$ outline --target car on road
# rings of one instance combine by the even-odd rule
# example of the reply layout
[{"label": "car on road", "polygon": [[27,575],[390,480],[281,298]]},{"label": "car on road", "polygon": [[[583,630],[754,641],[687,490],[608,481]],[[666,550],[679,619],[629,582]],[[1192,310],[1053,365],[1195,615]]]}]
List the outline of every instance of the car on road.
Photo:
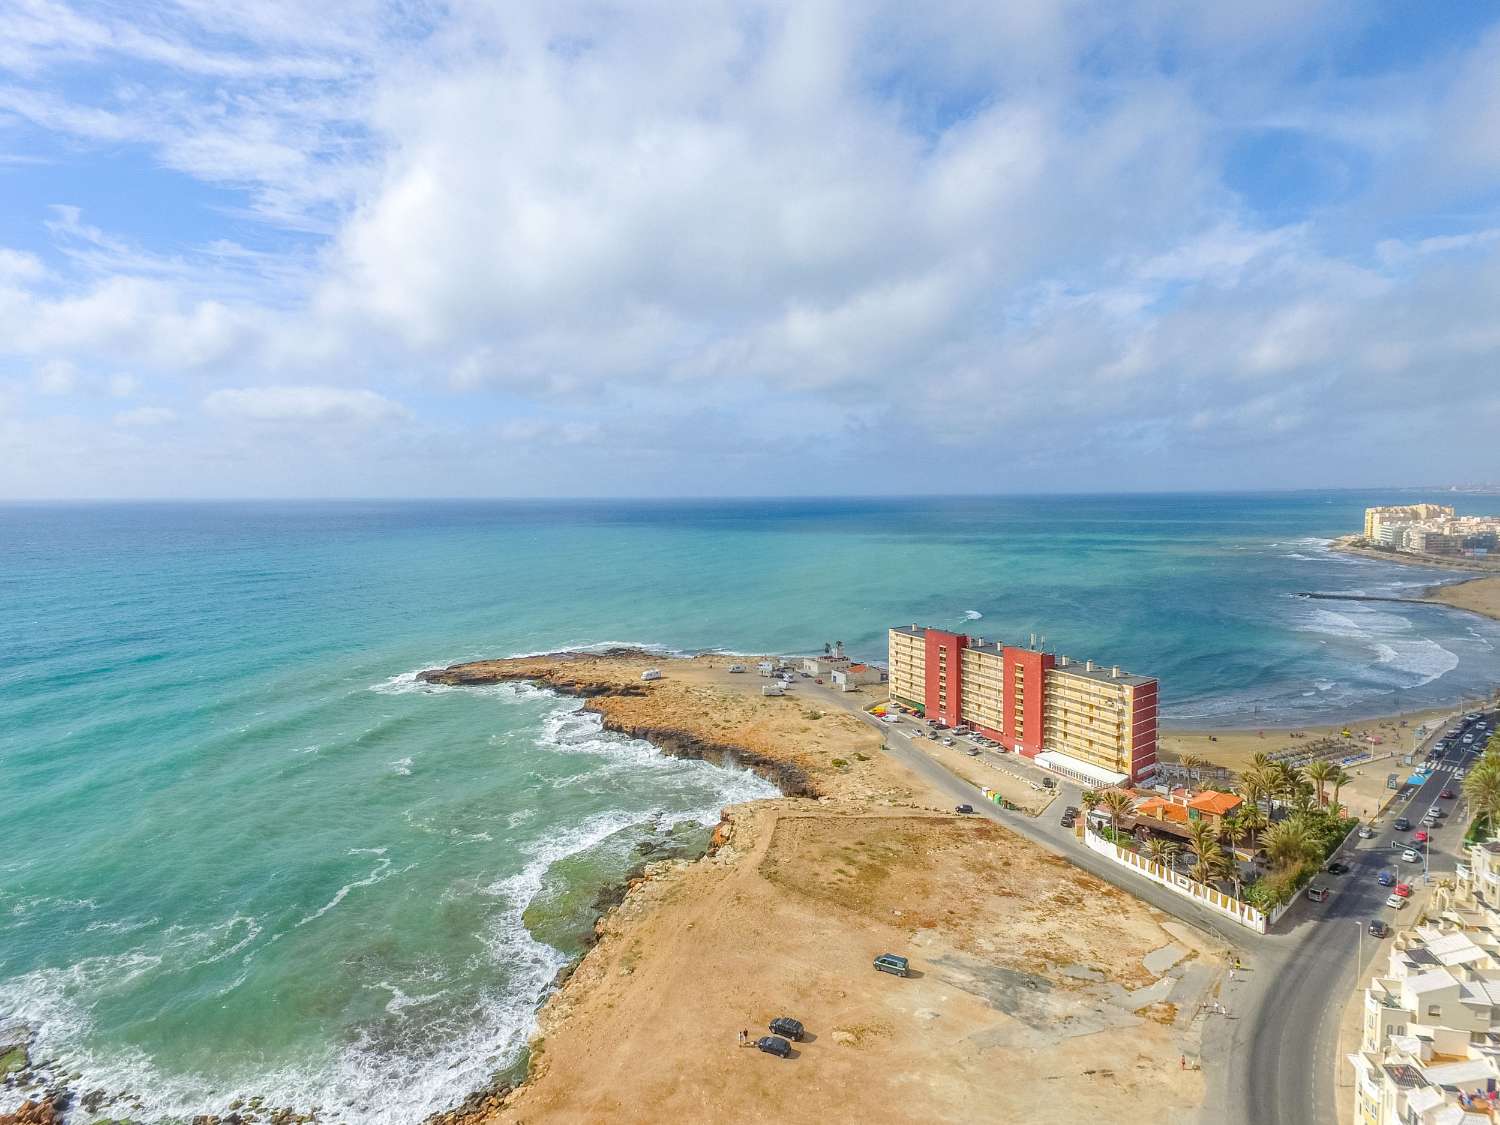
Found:
[{"label": "car on road", "polygon": [[1395,886],[1392,893],[1403,898],[1410,897],[1412,893],[1412,888],[1410,884],[1404,883],[1400,883]]},{"label": "car on road", "polygon": [[1412,838],[1415,842],[1420,843],[1427,842],[1429,839],[1429,834],[1425,831],[1417,831]]},{"label": "car on road", "polygon": [[1358,837],[1362,839],[1369,839],[1374,837],[1375,833],[1374,829],[1368,825],[1361,825],[1358,831]]},{"label": "car on road", "polygon": [[1307,897],[1314,902],[1323,902],[1328,898],[1329,892],[1328,888],[1322,886],[1314,885],[1307,888]]},{"label": "car on road", "polygon": [[772,1054],[784,1059],[790,1057],[792,1052],[791,1044],[785,1039],[778,1036],[764,1036],[757,1040],[756,1045],[760,1051]]},{"label": "car on road", "polygon": [[1386,937],[1389,933],[1389,926],[1383,921],[1378,919],[1374,919],[1369,922],[1367,929],[1369,935],[1378,939]]},{"label": "car on road", "polygon": [[1456,795],[1454,791],[1450,789],[1443,789],[1439,795],[1440,799],[1447,800],[1453,800]]},{"label": "car on road", "polygon": [[1327,864],[1325,869],[1328,873],[1336,876],[1346,874],[1350,869],[1348,865],[1338,861],[1334,861]]},{"label": "car on road", "polygon": [[1393,873],[1386,870],[1381,870],[1376,878],[1380,885],[1389,887],[1395,884],[1396,879]]},{"label": "car on road", "polygon": [[1402,856],[1403,861],[1411,863],[1421,862],[1421,855],[1414,849],[1408,848],[1403,851]]},{"label": "car on road", "polygon": [[873,960],[873,965],[876,970],[904,977],[909,976],[909,960],[905,957],[887,953],[878,956]]},{"label": "car on road", "polygon": [[952,747],[955,743],[955,740],[951,737],[945,737],[941,740],[943,745]]},{"label": "car on road", "polygon": [[972,805],[966,803],[955,806],[955,812],[961,814],[971,814],[975,811]]},{"label": "car on road", "polygon": [[799,1020],[789,1017],[777,1017],[770,1022],[768,1030],[775,1035],[794,1041],[802,1041],[805,1033],[804,1026]]},{"label": "car on road", "polygon": [[1387,898],[1385,906],[1400,910],[1406,905],[1407,900],[1399,896],[1393,894]]},{"label": "car on road", "polygon": [[1393,824],[1394,830],[1403,832],[1410,830],[1412,826],[1410,820],[1403,816],[1396,819]]}]

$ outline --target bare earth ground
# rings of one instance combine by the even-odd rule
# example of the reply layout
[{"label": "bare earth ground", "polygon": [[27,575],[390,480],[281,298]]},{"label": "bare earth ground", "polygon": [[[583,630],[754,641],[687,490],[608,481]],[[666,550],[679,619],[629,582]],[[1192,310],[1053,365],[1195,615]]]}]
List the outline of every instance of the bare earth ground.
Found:
[{"label": "bare earth ground", "polygon": [[[879,752],[880,734],[852,717],[795,698],[763,698],[759,676],[727,674],[725,657],[656,662],[667,678],[641,685],[641,655],[494,663],[489,672],[611,693],[590,698],[611,727],[665,731],[669,742],[736,742],[755,755],[794,764],[823,798],[756,802],[731,809],[708,859],[656,865],[599,924],[600,940],[542,1011],[527,1083],[469,1122],[871,1122],[1131,1119],[1193,1121],[1202,1097],[1201,1075],[1181,1060],[1197,1057],[1200,1003],[1217,986],[1219,962],[1202,936],[989,821],[945,813],[943,798]],[[800,1018],[810,1033],[790,1061],[736,1046],[740,1029],[758,1037],[778,1014]],[[875,972],[870,959],[886,950],[911,957],[913,976],[903,979]]]}]

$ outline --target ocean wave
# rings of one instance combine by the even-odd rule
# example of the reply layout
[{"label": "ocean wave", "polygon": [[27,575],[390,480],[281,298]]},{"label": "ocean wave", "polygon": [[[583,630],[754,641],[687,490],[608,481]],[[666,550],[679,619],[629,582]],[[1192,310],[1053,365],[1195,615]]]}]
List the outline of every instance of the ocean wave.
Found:
[{"label": "ocean wave", "polygon": [[370,849],[350,848],[346,854],[374,854],[379,857],[375,868],[364,878],[347,883],[340,887],[331,900],[314,912],[295,923],[295,928],[299,928],[323,916],[338,906],[352,890],[362,887],[372,885],[386,877],[392,866],[392,860],[384,854],[386,849]]},{"label": "ocean wave", "polygon": [[412,771],[413,758],[409,756],[388,763],[396,775],[403,776],[409,776]]},{"label": "ocean wave", "polygon": [[1365,607],[1350,606],[1342,610],[1317,608],[1305,611],[1292,620],[1294,629],[1356,644],[1371,658],[1364,667],[1365,673],[1375,673],[1383,678],[1387,687],[1414,688],[1430,683],[1457,668],[1461,661],[1458,655],[1429,637],[1417,633],[1411,621],[1401,615]]}]

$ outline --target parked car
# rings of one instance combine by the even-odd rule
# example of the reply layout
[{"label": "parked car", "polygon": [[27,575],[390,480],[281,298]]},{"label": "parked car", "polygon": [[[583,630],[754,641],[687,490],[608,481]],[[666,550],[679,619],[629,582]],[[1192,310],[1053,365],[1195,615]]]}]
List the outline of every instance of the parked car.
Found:
[{"label": "parked car", "polygon": [[772,1054],[784,1059],[789,1058],[792,1052],[792,1046],[786,1039],[774,1035],[762,1037],[755,1044],[760,1051]]},{"label": "parked car", "polygon": [[1393,889],[1393,894],[1397,895],[1404,898],[1412,896],[1412,887],[1406,883],[1399,883]]},{"label": "parked car", "polygon": [[800,1021],[790,1017],[777,1017],[771,1021],[768,1028],[773,1034],[789,1040],[800,1042],[804,1037],[804,1026]]},{"label": "parked car", "polygon": [[1044,777],[1042,780],[1042,785],[1046,788],[1056,788],[1056,782],[1054,778],[1048,777]]},{"label": "parked car", "polygon": [[1423,843],[1429,841],[1429,836],[1428,832],[1419,830],[1413,834],[1412,840],[1418,843]]},{"label": "parked car", "polygon": [[1393,824],[1394,830],[1403,832],[1410,830],[1412,826],[1410,820],[1403,816],[1396,819]]},{"label": "parked car", "polygon": [[1392,893],[1386,901],[1386,906],[1399,910],[1406,905],[1406,899]]},{"label": "parked car", "polygon": [[1071,814],[1065,812],[1061,817],[1059,822],[1061,827],[1070,828],[1074,827],[1076,817]]},{"label": "parked car", "polygon": [[1394,885],[1396,881],[1394,874],[1391,871],[1383,870],[1377,875],[1377,880],[1380,885],[1389,887]]},{"label": "parked car", "polygon": [[1439,795],[1440,799],[1447,800],[1453,800],[1456,795],[1453,790],[1444,788]]},{"label": "parked car", "polygon": [[1350,869],[1348,865],[1338,861],[1334,861],[1327,864],[1325,869],[1328,873],[1336,876],[1346,874]]},{"label": "parked car", "polygon": [[1378,939],[1386,937],[1389,933],[1389,926],[1384,922],[1378,919],[1370,920],[1367,930],[1369,935]]},{"label": "parked car", "polygon": [[1374,837],[1375,833],[1373,828],[1368,825],[1361,825],[1358,831],[1358,837],[1362,839],[1369,839]]},{"label": "parked car", "polygon": [[971,814],[975,811],[972,805],[966,803],[955,806],[956,813],[963,814]]},{"label": "parked car", "polygon": [[952,747],[955,743],[953,737],[945,737],[941,740],[943,745]]},{"label": "parked car", "polygon": [[904,977],[909,976],[909,963],[906,957],[887,953],[877,956],[874,960],[873,965],[876,970]]},{"label": "parked car", "polygon": [[1408,848],[1403,851],[1402,856],[1403,861],[1411,863],[1421,862],[1421,855],[1414,849]]},{"label": "parked car", "polygon": [[1328,898],[1329,892],[1328,888],[1316,885],[1308,886],[1307,893],[1307,897],[1311,900],[1317,902],[1323,902]]}]

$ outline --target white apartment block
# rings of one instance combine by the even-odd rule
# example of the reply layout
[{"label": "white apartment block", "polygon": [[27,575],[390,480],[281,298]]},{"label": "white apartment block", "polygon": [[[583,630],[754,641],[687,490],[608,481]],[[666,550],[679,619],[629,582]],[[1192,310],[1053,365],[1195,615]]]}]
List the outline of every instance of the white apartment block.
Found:
[{"label": "white apartment block", "polygon": [[1375,978],[1365,992],[1359,1050],[1347,1056],[1355,1072],[1355,1125],[1496,1125],[1500,1120],[1500,935],[1500,842],[1473,845],[1468,864],[1460,866],[1456,888],[1438,890],[1417,927],[1398,933],[1390,950],[1388,972]]}]

